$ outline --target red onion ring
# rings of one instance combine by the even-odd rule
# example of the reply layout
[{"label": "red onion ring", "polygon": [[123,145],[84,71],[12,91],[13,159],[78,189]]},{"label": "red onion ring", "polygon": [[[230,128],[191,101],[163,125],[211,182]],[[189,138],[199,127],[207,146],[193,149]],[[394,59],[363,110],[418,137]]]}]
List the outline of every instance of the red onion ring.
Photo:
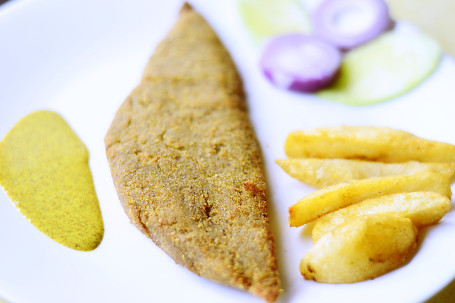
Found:
[{"label": "red onion ring", "polygon": [[266,47],[262,55],[260,62],[260,67],[267,78],[278,87],[301,92],[314,92],[323,88],[331,84],[336,77],[340,66],[342,57],[340,51],[332,45],[317,37],[300,34],[290,34],[279,36],[271,40]]},{"label": "red onion ring", "polygon": [[[315,34],[336,46],[345,50],[353,48],[362,44],[374,38],[389,28],[392,22],[389,13],[387,5],[381,0],[326,0],[318,7],[313,16],[313,21]],[[363,14],[363,20],[360,21],[364,23],[359,25],[353,24],[343,24],[343,22],[349,22],[358,21],[361,14]]]}]

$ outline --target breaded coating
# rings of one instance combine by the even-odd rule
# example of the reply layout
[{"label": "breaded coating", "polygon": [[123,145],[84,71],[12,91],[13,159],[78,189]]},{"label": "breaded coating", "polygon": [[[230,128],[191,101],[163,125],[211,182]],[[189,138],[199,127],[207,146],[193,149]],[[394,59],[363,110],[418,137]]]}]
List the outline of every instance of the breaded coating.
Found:
[{"label": "breaded coating", "polygon": [[206,21],[186,4],[181,10],[178,21],[166,37],[157,47],[145,70],[142,81],[119,109],[105,138],[106,149],[111,171],[120,201],[132,222],[178,263],[203,277],[231,286],[247,290],[269,302],[275,301],[280,290],[280,285],[273,236],[269,226],[266,196],[266,185],[259,146],[249,119],[240,78],[230,56]]}]

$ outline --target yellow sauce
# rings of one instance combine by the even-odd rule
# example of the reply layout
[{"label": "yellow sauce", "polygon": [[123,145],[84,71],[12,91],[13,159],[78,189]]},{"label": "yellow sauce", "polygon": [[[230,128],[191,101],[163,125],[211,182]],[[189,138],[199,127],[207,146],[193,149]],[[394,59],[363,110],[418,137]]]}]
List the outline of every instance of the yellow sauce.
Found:
[{"label": "yellow sauce", "polygon": [[39,230],[57,242],[75,250],[87,251],[95,249],[101,242],[104,232],[104,225],[88,162],[89,156],[85,146],[61,116],[51,111],[37,111],[23,118],[13,127],[0,144],[0,183],[24,216]]}]

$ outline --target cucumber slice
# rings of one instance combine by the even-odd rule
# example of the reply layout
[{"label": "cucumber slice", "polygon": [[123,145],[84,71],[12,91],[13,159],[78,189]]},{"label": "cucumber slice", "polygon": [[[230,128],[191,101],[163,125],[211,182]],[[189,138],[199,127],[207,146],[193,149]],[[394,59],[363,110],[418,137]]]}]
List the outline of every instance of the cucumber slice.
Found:
[{"label": "cucumber slice", "polygon": [[242,20],[251,36],[257,44],[262,44],[268,38],[284,34],[293,33],[309,33],[311,30],[311,22],[309,16],[296,0],[237,0],[238,8]]},{"label": "cucumber slice", "polygon": [[439,45],[433,40],[409,24],[404,22],[397,25],[394,30],[386,33],[369,43],[347,53],[341,66],[339,76],[333,85],[317,93],[318,97],[328,100],[354,106],[370,105],[389,100],[410,91],[419,84],[433,72],[439,64],[442,55]]}]

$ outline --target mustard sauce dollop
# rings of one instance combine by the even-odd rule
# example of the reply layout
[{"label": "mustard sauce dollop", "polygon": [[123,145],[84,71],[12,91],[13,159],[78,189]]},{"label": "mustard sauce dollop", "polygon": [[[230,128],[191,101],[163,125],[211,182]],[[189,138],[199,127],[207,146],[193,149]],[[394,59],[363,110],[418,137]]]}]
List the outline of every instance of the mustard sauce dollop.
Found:
[{"label": "mustard sauce dollop", "polygon": [[28,115],[22,119],[14,126],[0,143],[0,183],[23,215],[39,230],[57,242],[75,250],[88,251],[95,249],[100,243],[104,234],[104,226],[97,196],[95,190],[91,173],[88,163],[89,155],[86,147],[61,116],[51,111],[38,111]]}]

